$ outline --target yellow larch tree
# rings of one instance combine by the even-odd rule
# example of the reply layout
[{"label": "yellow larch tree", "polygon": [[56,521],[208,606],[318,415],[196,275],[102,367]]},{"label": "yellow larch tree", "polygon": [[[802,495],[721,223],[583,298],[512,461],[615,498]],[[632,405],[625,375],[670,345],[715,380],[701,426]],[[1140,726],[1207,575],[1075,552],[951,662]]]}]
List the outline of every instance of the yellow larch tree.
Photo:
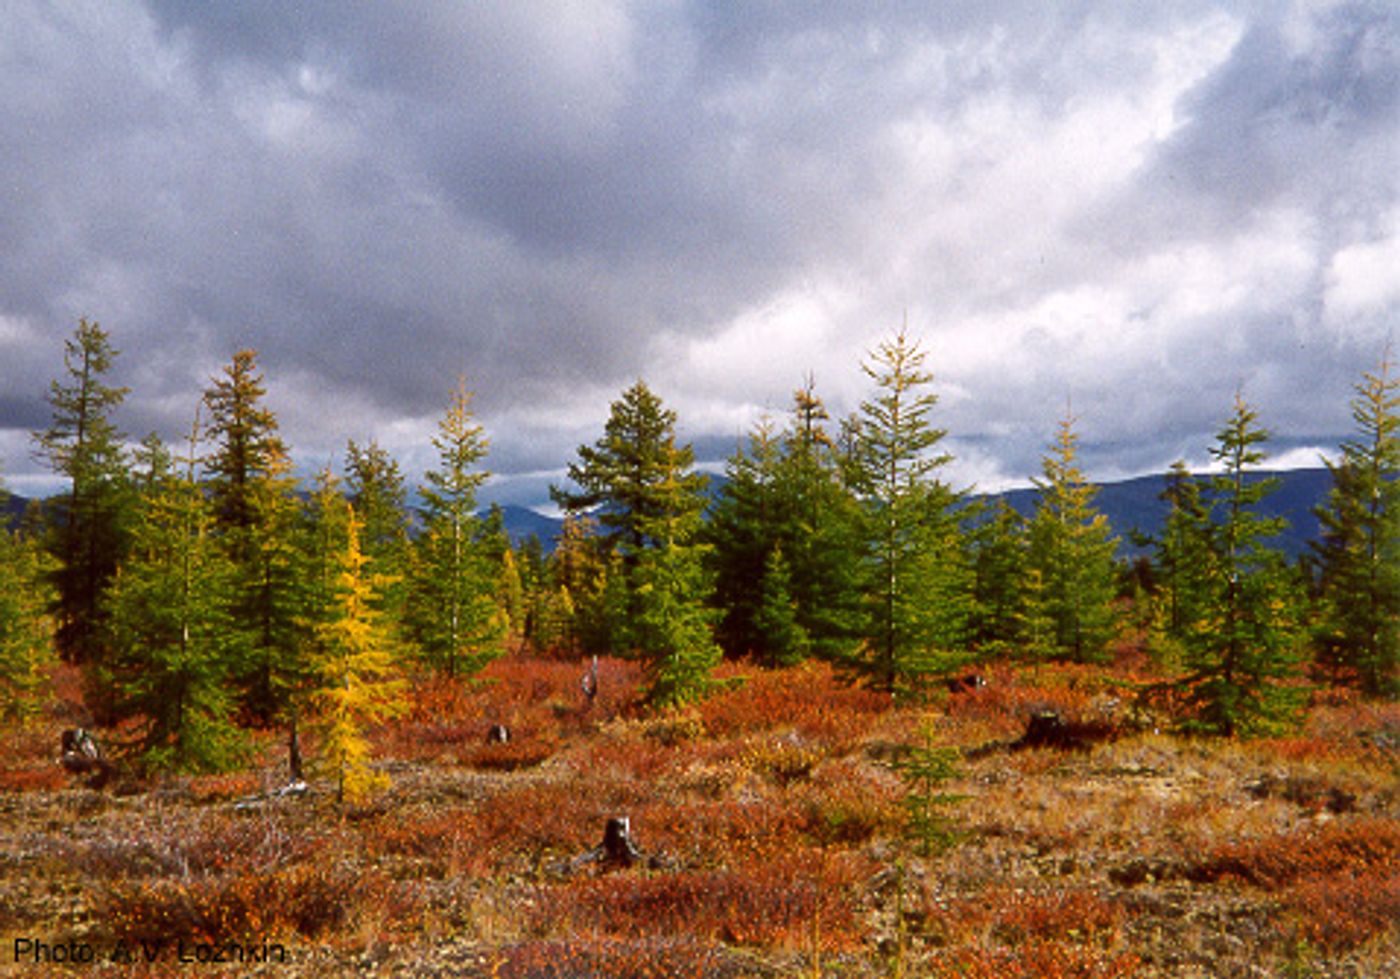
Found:
[{"label": "yellow larch tree", "polygon": [[348,526],[336,587],[331,600],[331,614],[315,625],[317,688],[312,697],[320,737],[322,768],[336,780],[338,800],[358,803],[388,785],[388,777],[371,769],[367,728],[404,712],[406,683],[396,673],[392,638],[377,609],[377,591],[390,582],[371,573],[360,543],[362,523],[347,502]]}]

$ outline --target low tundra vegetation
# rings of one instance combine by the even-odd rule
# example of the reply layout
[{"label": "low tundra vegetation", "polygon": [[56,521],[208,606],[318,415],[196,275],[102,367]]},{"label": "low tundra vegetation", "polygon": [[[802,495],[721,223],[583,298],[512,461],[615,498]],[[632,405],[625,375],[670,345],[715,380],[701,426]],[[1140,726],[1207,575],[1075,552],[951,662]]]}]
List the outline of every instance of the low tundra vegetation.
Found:
[{"label": "low tundra vegetation", "polygon": [[[100,962],[104,950],[158,943],[286,950],[266,974],[332,976],[373,968],[381,975],[576,976],[965,976],[1388,975],[1400,967],[1400,706],[1329,693],[1317,696],[1294,735],[1253,740],[1183,737],[1134,714],[1125,693],[1151,680],[1128,668],[993,664],[983,685],[908,703],[845,682],[822,664],[772,669],[733,663],[719,669],[715,693],[692,706],[659,712],[639,700],[646,677],[631,661],[602,660],[599,695],[590,702],[578,692],[579,663],[506,657],[473,678],[415,683],[407,711],[371,732],[390,789],[360,805],[338,804],[330,778],[313,779],[307,794],[281,796],[284,744],[257,743],[258,764],[236,773],[87,786],[55,765],[56,716],[6,732],[0,773],[4,937],[85,943],[99,953],[94,964],[47,963],[31,973],[162,974],[159,964]],[[1050,708],[1095,737],[1051,747],[1025,743],[1028,718]],[[589,859],[609,818],[628,816],[635,860]],[[911,794],[937,795],[938,847],[911,831]],[[908,773],[934,752],[950,761],[928,785]],[[506,743],[487,743],[493,724],[510,730]]]}]

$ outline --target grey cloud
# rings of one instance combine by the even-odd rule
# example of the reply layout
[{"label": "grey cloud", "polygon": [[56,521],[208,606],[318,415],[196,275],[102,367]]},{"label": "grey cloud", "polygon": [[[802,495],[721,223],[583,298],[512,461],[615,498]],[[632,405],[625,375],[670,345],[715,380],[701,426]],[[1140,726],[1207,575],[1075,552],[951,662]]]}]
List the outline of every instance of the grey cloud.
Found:
[{"label": "grey cloud", "polygon": [[[752,403],[784,399],[805,369],[858,360],[877,325],[913,305],[915,329],[963,337],[972,329],[1016,329],[1017,375],[975,364],[949,379],[971,393],[946,413],[952,433],[1012,474],[1033,472],[1067,392],[1084,408],[1086,456],[1101,466],[1154,466],[1215,424],[1204,390],[1224,405],[1242,375],[1287,426],[1321,436],[1345,426],[1346,382],[1369,337],[1335,338],[1317,328],[1323,272],[1335,248],[1380,233],[1382,215],[1397,206],[1397,14],[1384,3],[1279,13],[1271,6],[1226,6],[1244,30],[1229,58],[1177,103],[1183,123],[1120,185],[1082,200],[1047,182],[1040,196],[1067,195],[1056,227],[1029,228],[995,198],[1004,180],[1038,181],[1035,154],[995,126],[1028,119],[1030,142],[1087,102],[1135,93],[1154,78],[1157,39],[1212,13],[1218,5],[820,3],[651,5],[240,3],[134,1],[55,7],[14,3],[0,47],[0,126],[19,137],[0,144],[0,317],[22,318],[46,331],[48,348],[1,367],[0,427],[29,428],[77,316],[101,319],[123,352],[118,379],[133,386],[127,429],[179,432],[208,377],[240,347],[253,346],[298,427],[291,441],[321,453],[372,433],[342,428],[421,424],[441,411],[460,372],[477,391],[480,415],[496,420],[492,466],[502,472],[562,467],[581,441],[582,420],[635,378],[661,372],[683,386],[684,366],[658,360],[784,294],[833,281],[857,299],[832,322],[814,323],[812,363],[773,364],[773,390],[745,394]],[[1172,312],[1170,288],[1143,287],[1134,277],[1142,263],[1181,247],[1214,248],[1281,209],[1296,212],[1311,264],[1303,287],[1232,309]],[[1137,324],[1099,323],[1080,341],[1015,319],[1050,295],[1089,285],[1126,294]],[[895,151],[903,131],[926,126],[944,171],[913,173]],[[1199,364],[1200,336],[1225,331],[1241,349]],[[728,455],[734,433],[694,430],[705,455]],[[982,109],[991,133],[967,132]],[[359,405],[329,418],[319,405]],[[1318,411],[1323,386],[1336,405]]]}]

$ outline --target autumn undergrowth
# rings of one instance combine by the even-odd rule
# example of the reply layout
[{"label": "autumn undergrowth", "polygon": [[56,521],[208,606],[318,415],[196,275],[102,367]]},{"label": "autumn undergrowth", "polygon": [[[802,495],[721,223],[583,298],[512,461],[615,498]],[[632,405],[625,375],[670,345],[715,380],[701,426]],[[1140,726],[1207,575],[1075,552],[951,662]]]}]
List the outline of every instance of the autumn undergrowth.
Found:
[{"label": "autumn undergrowth", "polygon": [[[234,773],[91,789],[53,764],[58,715],[1,734],[0,791],[8,867],[0,904],[23,932],[100,943],[164,940],[283,943],[293,952],[288,974],[333,975],[368,955],[407,975],[433,955],[446,955],[464,975],[1163,976],[1260,968],[1266,974],[1385,975],[1400,953],[1399,708],[1343,694],[1318,695],[1295,733],[1261,741],[1180,738],[1132,714],[1128,693],[1146,682],[1141,662],[1105,668],[1007,662],[988,665],[983,686],[904,705],[844,682],[822,664],[774,670],[727,664],[715,695],[683,711],[651,712],[638,701],[643,675],[632,661],[601,660],[599,696],[590,704],[579,691],[580,663],[507,657],[473,678],[414,683],[411,710],[373,735],[391,789],[362,806],[336,806],[331,788],[314,782],[307,797],[263,798],[285,779],[281,739],[266,735],[257,767]],[[957,753],[936,787],[959,801],[939,810],[951,846],[925,848],[910,828],[909,748],[922,744]],[[1079,748],[1017,746],[1030,713],[1050,709],[1111,734]],[[610,817],[627,816],[641,860],[627,868],[588,859]],[[486,742],[493,723],[511,729],[506,745]]]}]

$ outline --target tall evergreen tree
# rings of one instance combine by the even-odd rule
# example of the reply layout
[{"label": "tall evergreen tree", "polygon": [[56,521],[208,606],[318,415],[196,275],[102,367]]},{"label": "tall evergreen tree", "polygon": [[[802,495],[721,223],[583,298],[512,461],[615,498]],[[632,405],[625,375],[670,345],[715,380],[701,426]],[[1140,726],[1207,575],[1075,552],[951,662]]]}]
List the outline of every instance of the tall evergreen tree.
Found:
[{"label": "tall evergreen tree", "polygon": [[762,589],[754,586],[765,578],[765,565],[769,555],[792,535],[787,525],[789,516],[779,501],[776,483],[780,448],[770,420],[764,418],[749,435],[747,450],[740,449],[726,462],[726,481],[721,489],[704,530],[709,543],[715,588],[713,600],[720,613],[716,631],[723,649],[731,655],[753,655],[761,661],[772,662],[773,656],[757,618],[762,601]]},{"label": "tall evergreen tree", "polygon": [[969,629],[970,640],[981,658],[1012,654],[1025,641],[1028,618],[1027,551],[1026,521],[1004,499],[998,499],[973,532],[973,580],[972,611]]},{"label": "tall evergreen tree", "polygon": [[603,538],[623,555],[630,569],[650,542],[645,527],[672,515],[668,508],[676,503],[675,495],[665,490],[666,481],[679,473],[679,496],[685,505],[701,509],[706,477],[693,471],[693,448],[675,445],[675,413],[663,407],[661,400],[640,379],[612,404],[604,435],[592,446],[579,446],[579,461],[568,466],[568,477],[579,489],[578,493],[552,486],[551,497],[564,508],[578,513],[595,510]]},{"label": "tall evergreen tree", "polygon": [[275,415],[263,402],[266,392],[263,376],[258,372],[255,350],[245,349],[238,352],[205,393],[204,402],[210,411],[209,439],[215,443],[214,452],[206,459],[206,478],[219,528],[228,536],[235,562],[246,561],[246,552],[254,547],[250,532],[262,522],[263,514],[257,496],[258,484],[273,476],[289,454],[280,436]]},{"label": "tall evergreen tree", "polygon": [[290,459],[273,412],[262,402],[267,392],[253,350],[241,350],[206,392],[204,402],[210,413],[209,435],[215,446],[205,462],[207,484],[220,541],[235,569],[236,585],[231,609],[245,659],[239,671],[243,708],[264,724],[285,712],[290,679],[283,675],[285,665],[296,662],[299,635],[297,623],[305,608],[295,538],[301,509]]},{"label": "tall evergreen tree", "polygon": [[1173,645],[1182,643],[1198,630],[1208,613],[1214,544],[1214,531],[1201,480],[1190,473],[1183,461],[1176,461],[1169,470],[1161,499],[1169,505],[1162,533],[1153,543],[1157,586],[1156,604],[1160,605],[1156,630]]},{"label": "tall evergreen tree", "polygon": [[502,630],[495,599],[499,572],[489,559],[482,538],[482,523],[476,514],[476,492],[489,474],[478,466],[489,448],[483,429],[474,419],[470,408],[471,395],[462,379],[432,441],[439,458],[439,467],[428,471],[420,491],[423,501],[423,530],[415,544],[410,568],[408,621],[410,632],[428,662],[448,675],[476,672],[501,652]]},{"label": "tall evergreen tree", "polygon": [[664,476],[656,488],[659,517],[643,519],[640,528],[651,545],[642,551],[634,573],[633,590],[637,612],[635,635],[650,674],[649,700],[662,705],[683,704],[703,697],[711,686],[711,672],[722,655],[713,635],[713,613],[706,603],[710,587],[703,559],[708,545],[695,542],[701,511],[690,498],[682,451],[675,446],[673,436],[666,442]]},{"label": "tall evergreen tree", "polygon": [[795,391],[791,418],[773,480],[786,517],[782,525],[787,535],[774,543],[780,547],[791,578],[787,586],[795,605],[797,624],[806,636],[813,654],[837,662],[849,659],[862,632],[862,515],[858,501],[843,477],[842,460],[825,424],[829,417],[809,375],[803,387]]},{"label": "tall evergreen tree", "polygon": [[936,478],[937,471],[952,459],[937,448],[947,432],[932,426],[929,416],[938,398],[926,389],[933,377],[924,368],[925,354],[904,330],[880,345],[863,368],[880,390],[850,423],[849,478],[862,503],[870,604],[866,628],[866,657],[857,665],[878,689],[894,692],[916,689],[928,674],[953,668],[963,655],[970,588],[969,572],[955,510],[961,496]]},{"label": "tall evergreen tree", "polygon": [[234,570],[212,535],[213,515],[194,473],[199,437],[197,420],[180,471],[170,468],[165,450],[147,441],[153,466],[148,474],[134,527],[131,555],[120,570],[109,598],[112,654],[101,670],[118,719],[139,719],[140,725],[131,750],[147,770],[216,771],[232,767],[246,756],[246,744],[232,717],[235,709],[232,681],[238,662],[235,652],[237,634],[230,613]]},{"label": "tall evergreen tree", "polygon": [[765,562],[759,592],[759,601],[754,620],[764,661],[775,666],[792,666],[804,661],[810,650],[810,639],[799,618],[799,607],[792,594],[791,575],[780,544],[775,545]]},{"label": "tall evergreen tree", "polygon": [[129,389],[109,385],[104,380],[118,354],[100,324],[81,319],[73,338],[65,341],[64,361],[65,379],[51,382],[48,400],[53,412],[50,428],[34,435],[39,457],[71,482],[48,545],[57,562],[53,580],[56,592],[57,645],[60,655],[68,662],[81,663],[101,660],[104,631],[105,595],[126,549],[123,515],[129,504],[122,436],[110,418],[122,403]]},{"label": "tall evergreen tree", "polygon": [[616,652],[638,648],[641,640],[637,627],[643,612],[636,595],[637,574],[644,552],[664,545],[664,536],[704,511],[706,476],[693,471],[693,448],[676,444],[675,415],[639,380],[613,403],[603,436],[594,446],[579,446],[579,462],[569,464],[568,475],[578,492],[552,486],[551,497],[564,508],[575,513],[594,511],[608,555],[608,571],[602,595],[609,647]]},{"label": "tall evergreen tree", "polygon": [[[779,433],[766,418],[756,426],[747,443],[727,463],[727,480],[709,514],[704,536],[713,544],[712,562],[716,583],[714,603],[722,610],[718,639],[731,655],[752,654],[765,663],[790,657],[787,644],[758,621],[766,586],[754,587],[764,580],[775,551],[781,552],[783,581],[779,585],[791,601],[794,624],[806,638],[800,647],[830,659],[848,657],[860,632],[860,540],[856,499],[842,482],[839,461],[823,425],[828,415],[809,382],[795,394],[790,424]],[[788,650],[780,653],[774,642]]]},{"label": "tall evergreen tree", "polygon": [[1116,591],[1115,544],[1107,519],[1092,506],[1097,490],[1088,483],[1077,464],[1077,436],[1073,429],[1074,418],[1068,414],[1061,421],[1055,446],[1043,462],[1043,478],[1034,481],[1039,493],[1036,511],[1029,524],[1028,564],[1040,576],[1039,612],[1052,626],[1049,648],[1037,652],[1079,662],[1102,661],[1117,625],[1113,603]]},{"label": "tall evergreen tree", "polygon": [[385,587],[380,599],[388,624],[394,628],[402,621],[405,598],[404,579],[407,569],[409,533],[409,514],[405,484],[398,462],[374,440],[361,447],[352,440],[348,443],[345,472],[347,497],[363,522],[362,549],[381,574],[397,582]]},{"label": "tall evergreen tree", "polygon": [[1222,469],[1209,483],[1211,569],[1204,617],[1186,639],[1185,666],[1191,672],[1181,680],[1190,713],[1184,724],[1187,729],[1227,735],[1264,733],[1285,727],[1294,720],[1303,693],[1285,682],[1297,675],[1299,654],[1296,629],[1297,590],[1281,555],[1265,543],[1285,527],[1283,519],[1261,516],[1258,503],[1277,488],[1277,479],[1254,479],[1249,475],[1265,458],[1260,446],[1269,436],[1257,423],[1257,412],[1237,395],[1231,418],[1220,431],[1211,453]]},{"label": "tall evergreen tree", "polygon": [[1389,348],[1376,371],[1365,373],[1350,407],[1359,437],[1341,443],[1342,459],[1327,464],[1334,481],[1325,506],[1316,510],[1324,528],[1321,541],[1315,544],[1321,563],[1323,618],[1316,638],[1322,660],[1353,670],[1368,694],[1393,697],[1400,693],[1400,531],[1400,377],[1393,374]]}]

